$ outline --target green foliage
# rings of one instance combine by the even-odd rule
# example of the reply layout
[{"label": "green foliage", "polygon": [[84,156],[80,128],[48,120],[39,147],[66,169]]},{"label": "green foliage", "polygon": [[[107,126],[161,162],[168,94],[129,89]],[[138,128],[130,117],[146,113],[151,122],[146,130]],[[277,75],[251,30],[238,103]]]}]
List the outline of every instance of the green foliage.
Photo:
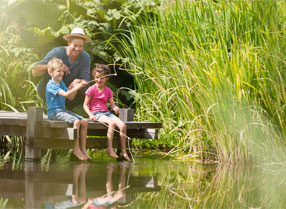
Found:
[{"label": "green foliage", "polygon": [[[2,67],[2,71],[8,72],[7,65],[11,64],[18,74],[20,70],[15,68],[15,62],[17,62],[17,68],[25,69],[26,76],[17,75],[23,79],[27,76],[27,80],[37,83],[40,78],[30,78],[29,75],[33,63],[40,60],[49,51],[53,48],[59,46],[66,45],[66,41],[61,37],[69,33],[75,27],[82,27],[92,39],[92,42],[86,45],[85,49],[91,56],[91,62],[94,66],[98,63],[104,63],[112,65],[116,59],[117,60],[115,68],[118,72],[118,77],[110,79],[115,91],[120,87],[133,88],[133,78],[124,70],[119,70],[120,62],[120,57],[115,53],[118,46],[118,42],[115,36],[121,30],[126,30],[130,24],[130,21],[136,19],[142,12],[142,10],[150,8],[155,3],[151,4],[149,0],[140,1],[130,0],[83,0],[40,0],[36,1],[24,0],[3,0],[0,7],[1,13],[1,36],[5,36],[1,41],[0,48],[3,53],[9,58]],[[9,86],[6,82],[14,82],[16,78],[10,79],[6,73],[5,82],[1,83],[3,103],[15,108],[16,103],[23,100],[12,96],[15,90]],[[119,98],[126,104],[131,104],[132,98],[128,90],[122,88],[118,94]],[[1,62],[4,62],[5,57],[1,57]],[[27,82],[26,85],[30,85],[33,83]],[[37,105],[41,105],[37,99]],[[31,96],[33,94],[27,93]]]},{"label": "green foliage", "polygon": [[30,65],[38,57],[31,53],[30,49],[23,48],[18,45],[21,40],[19,33],[18,26],[14,24],[9,25],[5,25],[6,23],[4,19],[1,19],[0,40],[0,52],[1,56],[0,61],[1,62],[0,69],[0,109],[2,110],[25,111],[29,105],[36,106],[41,105],[41,101],[37,95],[36,89],[34,83],[29,80],[31,80],[30,73]]},{"label": "green foliage", "polygon": [[188,153],[192,157],[216,156],[216,160],[223,161],[237,162],[253,160],[272,159],[274,153],[281,153],[281,146],[284,147],[286,130],[284,105],[285,101],[285,75],[283,71],[285,67],[285,12],[286,5],[284,1],[266,0],[268,1],[221,1],[217,3],[213,1],[178,1],[159,7],[156,16],[148,13],[142,19],[138,18],[130,35],[122,43],[122,53],[127,59],[130,72],[137,73],[135,77],[137,92],[140,96],[138,104],[140,108],[136,115],[139,120],[151,120],[163,122],[164,128],[161,132],[160,143],[170,146],[176,146],[172,153]]}]

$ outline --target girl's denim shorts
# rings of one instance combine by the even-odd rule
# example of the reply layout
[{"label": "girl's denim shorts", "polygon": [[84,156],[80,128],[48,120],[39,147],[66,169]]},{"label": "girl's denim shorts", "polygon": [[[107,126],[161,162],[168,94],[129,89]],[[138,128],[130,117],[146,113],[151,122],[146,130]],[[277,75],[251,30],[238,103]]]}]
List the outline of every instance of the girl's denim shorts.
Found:
[{"label": "girl's denim shorts", "polygon": [[112,113],[108,111],[109,112],[105,111],[97,111],[92,114],[96,117],[97,121],[101,115],[104,115],[111,118],[116,116]]}]

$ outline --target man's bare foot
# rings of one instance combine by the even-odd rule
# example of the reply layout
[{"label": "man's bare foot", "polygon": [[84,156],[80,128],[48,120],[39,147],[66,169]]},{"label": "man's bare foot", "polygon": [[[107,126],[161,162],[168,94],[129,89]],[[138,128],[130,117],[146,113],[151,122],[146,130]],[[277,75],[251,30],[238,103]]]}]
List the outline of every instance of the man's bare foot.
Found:
[{"label": "man's bare foot", "polygon": [[87,157],[80,151],[74,150],[73,153],[79,160],[87,160]]},{"label": "man's bare foot", "polygon": [[131,160],[126,152],[121,152],[120,155],[122,157],[129,162],[131,162]]},{"label": "man's bare foot", "polygon": [[107,154],[113,158],[118,158],[118,154],[117,156],[116,153],[112,150],[107,150]]}]

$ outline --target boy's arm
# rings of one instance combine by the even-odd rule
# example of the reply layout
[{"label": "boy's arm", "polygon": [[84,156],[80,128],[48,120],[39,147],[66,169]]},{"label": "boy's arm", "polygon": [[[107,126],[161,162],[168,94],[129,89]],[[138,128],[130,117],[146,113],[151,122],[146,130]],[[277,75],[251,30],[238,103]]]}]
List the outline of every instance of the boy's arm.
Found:
[{"label": "boy's arm", "polygon": [[90,100],[91,99],[90,96],[86,95],[85,98],[83,106],[83,108],[87,114],[89,116],[90,120],[95,121],[96,121],[96,120],[95,116],[91,113],[88,106],[89,106]]},{"label": "boy's arm", "polygon": [[67,91],[61,90],[58,92],[59,95],[69,99],[70,100],[72,100],[75,96],[76,95],[78,90],[86,86],[87,86],[87,82],[82,82],[77,84],[74,86],[75,87]]},{"label": "boy's arm", "polygon": [[117,114],[119,113],[119,109],[115,104],[113,97],[109,99],[111,109]]}]

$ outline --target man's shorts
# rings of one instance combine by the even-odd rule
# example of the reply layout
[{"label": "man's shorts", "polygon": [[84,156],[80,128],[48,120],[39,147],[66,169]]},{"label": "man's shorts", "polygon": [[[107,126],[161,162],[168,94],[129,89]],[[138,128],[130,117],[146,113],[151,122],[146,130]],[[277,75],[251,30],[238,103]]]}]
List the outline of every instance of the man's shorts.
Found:
[{"label": "man's shorts", "polygon": [[109,112],[105,111],[97,111],[92,114],[96,117],[97,121],[100,117],[100,116],[104,115],[110,118],[111,118],[116,116],[112,113],[108,111]]},{"label": "man's shorts", "polygon": [[75,113],[71,112],[67,110],[63,110],[65,111],[58,111],[53,114],[49,119],[52,120],[61,121],[65,121],[71,124],[76,120],[81,120],[84,118],[80,116]]}]

